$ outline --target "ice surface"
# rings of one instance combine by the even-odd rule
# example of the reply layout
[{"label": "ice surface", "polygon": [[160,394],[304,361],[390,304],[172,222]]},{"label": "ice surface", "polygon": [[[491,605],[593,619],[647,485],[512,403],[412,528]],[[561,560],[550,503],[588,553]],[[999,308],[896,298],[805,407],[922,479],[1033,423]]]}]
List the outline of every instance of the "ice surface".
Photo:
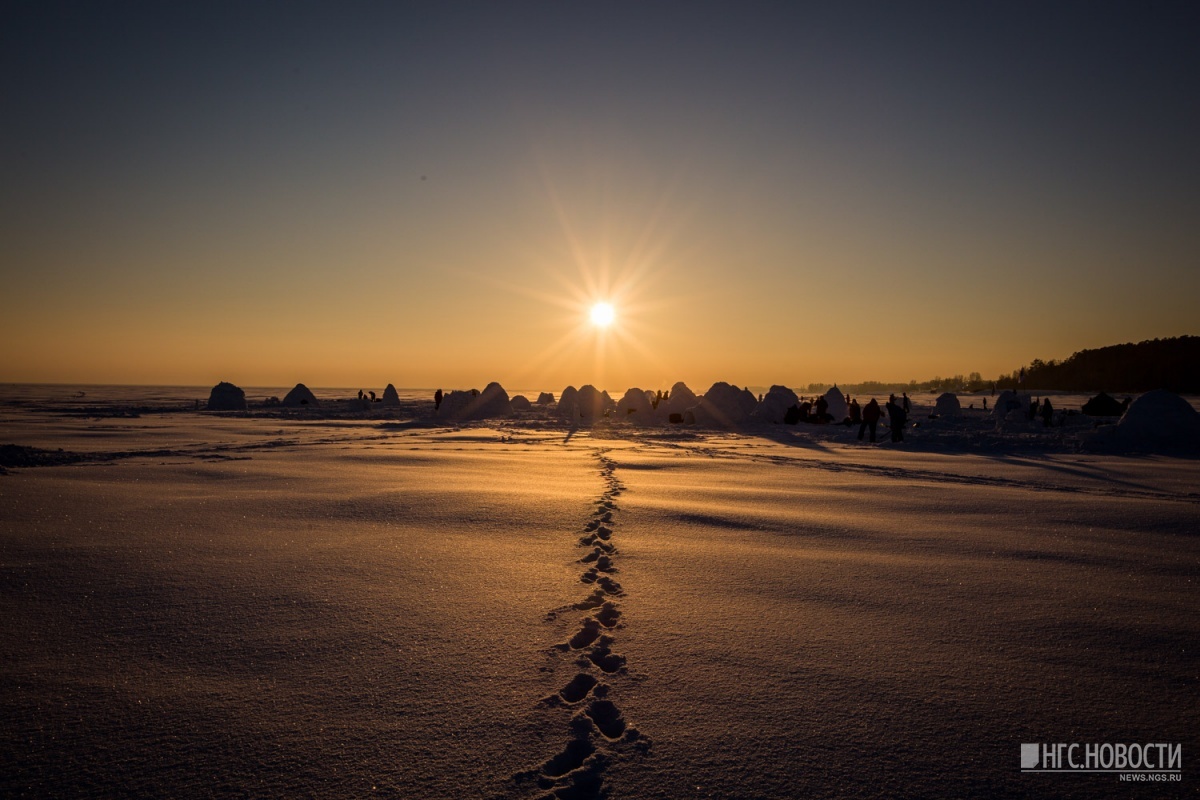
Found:
[{"label": "ice surface", "polygon": [[405,403],[410,417],[197,414],[191,402],[130,417],[101,399],[38,401],[32,393],[0,401],[0,587],[0,796],[270,796],[726,798],[931,796],[1121,796],[1113,776],[1028,776],[1018,772],[1018,744],[1028,741],[1168,741],[1196,750],[1200,625],[1200,462],[1194,456],[1079,452],[1067,427],[1003,432],[977,407],[952,420],[922,420],[903,446],[862,444],[844,427],[756,425],[737,431],[635,426],[607,419],[583,428],[534,412],[509,420],[440,426],[425,395]]}]

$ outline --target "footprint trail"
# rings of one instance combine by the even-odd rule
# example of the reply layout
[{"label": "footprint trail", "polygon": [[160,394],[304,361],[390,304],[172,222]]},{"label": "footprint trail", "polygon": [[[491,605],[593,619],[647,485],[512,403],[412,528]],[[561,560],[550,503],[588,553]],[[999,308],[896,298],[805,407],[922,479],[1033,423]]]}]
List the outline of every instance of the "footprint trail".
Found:
[{"label": "footprint trail", "polygon": [[564,708],[572,713],[567,722],[567,739],[561,750],[538,767],[512,776],[522,796],[561,800],[586,800],[606,797],[605,772],[618,759],[642,756],[649,752],[650,740],[629,723],[610,693],[627,675],[627,659],[615,649],[617,632],[625,625],[619,600],[626,596],[620,584],[611,576],[620,571],[616,563],[620,552],[613,538],[620,507],[616,499],[627,489],[615,475],[617,466],[604,450],[596,451],[605,490],[599,497],[577,543],[587,551],[577,559],[585,567],[579,581],[591,590],[583,598],[546,613],[547,621],[580,613],[578,627],[568,640],[551,648],[560,657],[571,657],[577,671],[564,686],[544,700],[545,705]]}]

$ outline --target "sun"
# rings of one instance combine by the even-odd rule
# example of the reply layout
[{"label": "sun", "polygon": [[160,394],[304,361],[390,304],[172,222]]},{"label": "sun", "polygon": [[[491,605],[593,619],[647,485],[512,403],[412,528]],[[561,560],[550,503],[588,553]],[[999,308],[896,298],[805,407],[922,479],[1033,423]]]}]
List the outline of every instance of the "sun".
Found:
[{"label": "sun", "polygon": [[606,302],[597,302],[590,308],[590,320],[593,325],[600,328],[605,328],[610,326],[615,319],[615,311],[612,305]]}]

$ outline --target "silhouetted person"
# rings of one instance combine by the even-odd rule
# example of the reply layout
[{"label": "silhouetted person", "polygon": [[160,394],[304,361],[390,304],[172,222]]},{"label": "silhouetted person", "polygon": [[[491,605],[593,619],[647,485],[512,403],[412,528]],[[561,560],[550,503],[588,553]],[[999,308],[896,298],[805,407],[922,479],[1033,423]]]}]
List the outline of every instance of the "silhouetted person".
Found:
[{"label": "silhouetted person", "polygon": [[856,400],[853,399],[849,401],[848,409],[849,413],[849,423],[852,425],[861,425],[862,419],[862,411]]},{"label": "silhouetted person", "polygon": [[373,391],[369,391],[369,394],[371,402],[377,402],[376,393],[372,390]]},{"label": "silhouetted person", "polygon": [[987,397],[983,397],[983,410],[986,411],[988,410],[988,401]]},{"label": "silhouetted person", "polygon": [[896,402],[893,395],[893,397],[886,406],[889,418],[889,423],[892,442],[903,442],[903,429],[907,419],[906,413],[901,403]]},{"label": "silhouetted person", "polygon": [[1031,399],[1028,411],[1028,420],[1031,421],[1035,420],[1037,416],[1039,404],[1037,399]]},{"label": "silhouetted person", "polygon": [[1052,425],[1053,409],[1049,397],[1043,399],[1040,413],[1044,423],[1044,427],[1049,427]]},{"label": "silhouetted person", "polygon": [[902,394],[903,401],[902,405],[904,413],[907,414],[911,413],[911,402],[907,395],[905,391]]},{"label": "silhouetted person", "polygon": [[816,411],[816,423],[825,423],[827,420],[828,402],[824,396],[819,396],[816,401],[815,407]]},{"label": "silhouetted person", "polygon": [[439,408],[444,396],[443,392],[440,388],[435,391],[434,397],[435,405],[435,411]]},{"label": "silhouetted person", "polygon": [[361,391],[361,388],[358,392],[358,398],[360,401],[364,399],[365,395],[362,389]]},{"label": "silhouetted person", "polygon": [[870,430],[870,443],[876,442],[876,430],[878,422],[881,416],[881,410],[876,399],[872,398],[861,411],[861,421],[858,435],[858,439],[862,440],[865,431]]}]

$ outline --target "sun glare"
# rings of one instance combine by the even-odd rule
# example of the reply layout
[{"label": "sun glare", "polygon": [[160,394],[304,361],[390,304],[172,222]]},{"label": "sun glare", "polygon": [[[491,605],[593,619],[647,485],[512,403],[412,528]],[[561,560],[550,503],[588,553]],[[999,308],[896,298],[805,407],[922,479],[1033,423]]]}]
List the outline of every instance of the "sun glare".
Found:
[{"label": "sun glare", "polygon": [[591,307],[590,314],[590,319],[592,324],[597,327],[604,328],[610,326],[613,322],[615,318],[615,312],[613,307],[610,303],[600,302],[595,304]]}]

